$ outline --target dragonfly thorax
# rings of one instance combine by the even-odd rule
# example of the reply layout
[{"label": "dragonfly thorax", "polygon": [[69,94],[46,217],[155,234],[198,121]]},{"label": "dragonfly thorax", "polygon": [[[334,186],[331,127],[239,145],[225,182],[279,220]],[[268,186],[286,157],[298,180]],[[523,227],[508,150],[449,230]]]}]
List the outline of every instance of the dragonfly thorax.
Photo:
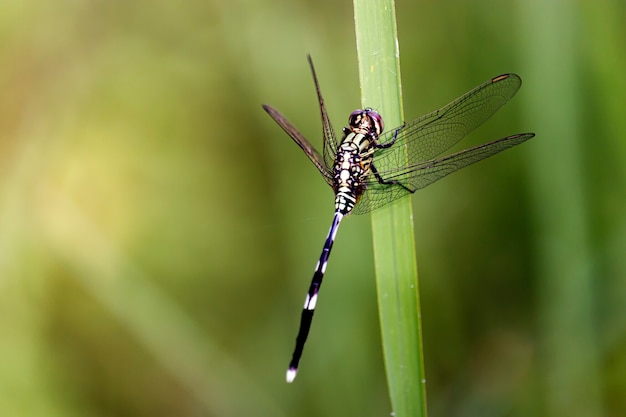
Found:
[{"label": "dragonfly thorax", "polygon": [[349,115],[349,126],[343,129],[344,137],[337,150],[333,172],[335,196],[335,210],[343,215],[349,214],[358,202],[365,189],[365,180],[371,172],[371,168],[374,152],[377,147],[377,140],[383,129],[383,121],[381,116],[371,108],[356,110]]},{"label": "dragonfly thorax", "polygon": [[[373,133],[356,133],[351,127],[344,129],[345,136],[338,148],[333,169],[334,186],[335,196],[335,210],[343,215],[349,214],[355,206],[365,190],[364,181],[371,172],[371,166],[374,152],[376,148],[375,142],[376,138]],[[368,117],[361,117],[359,124],[363,125],[367,124]]]}]

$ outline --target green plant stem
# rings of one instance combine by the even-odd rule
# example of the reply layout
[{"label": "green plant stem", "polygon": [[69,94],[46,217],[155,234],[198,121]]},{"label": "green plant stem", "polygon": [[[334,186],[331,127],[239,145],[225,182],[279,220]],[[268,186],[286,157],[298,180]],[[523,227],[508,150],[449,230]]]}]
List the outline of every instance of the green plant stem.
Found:
[{"label": "green plant stem", "polygon": [[[376,277],[383,349],[389,392],[394,415],[398,417],[409,417],[426,416],[426,400],[417,271],[413,230],[411,198],[407,197],[372,213],[372,223]],[[400,126],[403,120],[402,111],[399,57],[395,17],[395,7],[392,0],[354,0],[355,22],[362,100],[363,107],[374,107],[384,118],[386,127]]]}]

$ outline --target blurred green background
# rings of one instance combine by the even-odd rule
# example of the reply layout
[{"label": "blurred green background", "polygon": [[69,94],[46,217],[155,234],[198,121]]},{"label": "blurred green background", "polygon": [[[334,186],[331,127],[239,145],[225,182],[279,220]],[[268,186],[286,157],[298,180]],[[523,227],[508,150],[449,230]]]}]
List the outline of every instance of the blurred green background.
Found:
[{"label": "blurred green background", "polygon": [[[277,107],[319,147],[321,138],[319,115],[305,54],[312,53],[331,118],[338,130],[360,102],[351,2],[329,1],[4,1],[0,22],[0,416],[388,416],[390,410],[380,346],[368,215],[345,220],[338,236],[298,379],[290,386],[284,382],[304,295],[333,214],[332,192],[296,146],[261,109],[262,102]],[[626,7],[623,1],[507,2],[397,2],[405,112],[408,119],[436,109],[489,78],[504,72],[519,72],[525,83],[515,99],[464,143],[465,147],[519,132],[534,131],[538,136],[529,143],[458,173],[414,195],[414,206],[430,416],[624,416],[626,412],[626,129],[623,114],[626,97]]]}]

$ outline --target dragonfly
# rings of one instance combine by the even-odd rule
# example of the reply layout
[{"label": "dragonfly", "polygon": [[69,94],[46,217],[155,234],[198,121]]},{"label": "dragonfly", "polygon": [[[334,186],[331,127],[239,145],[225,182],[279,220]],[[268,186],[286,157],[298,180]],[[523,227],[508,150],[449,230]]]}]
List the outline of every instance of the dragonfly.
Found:
[{"label": "dragonfly", "polygon": [[440,156],[488,119],[514,96],[521,86],[521,78],[515,74],[503,74],[490,79],[441,108],[386,132],[382,116],[372,108],[357,109],[348,117],[348,126],[343,128],[341,140],[338,141],[326,109],[311,56],[307,55],[308,62],[313,78],[322,120],[323,154],[319,153],[298,129],[291,124],[278,110],[264,103],[263,108],[303,151],[335,193],[335,209],[334,216],[306,296],[294,350],[286,375],[287,383],[294,382],[305,344],[310,330],[319,292],[336,235],[342,218],[350,214],[363,214],[379,208],[428,185],[460,169],[524,142],[534,137],[534,133],[522,133],[509,136],[444,156]]}]

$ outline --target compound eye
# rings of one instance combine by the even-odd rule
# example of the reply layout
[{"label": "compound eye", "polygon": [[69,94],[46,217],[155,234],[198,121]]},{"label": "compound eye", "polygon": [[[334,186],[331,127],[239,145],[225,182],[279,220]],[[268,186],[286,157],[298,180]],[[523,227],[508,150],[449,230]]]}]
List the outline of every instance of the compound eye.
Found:
[{"label": "compound eye", "polygon": [[364,110],[359,109],[352,112],[349,117],[349,126],[352,127],[358,127],[362,122],[363,117],[366,115],[366,111]]},{"label": "compound eye", "polygon": [[373,126],[377,136],[378,136],[383,133],[384,129],[384,124],[382,116],[377,112],[370,108],[366,108],[365,111],[372,121]]},{"label": "compound eye", "polygon": [[375,111],[370,108],[366,108],[353,111],[349,117],[349,125],[351,129],[361,129],[366,128],[377,136],[381,134],[383,130],[384,126],[382,117]]}]

